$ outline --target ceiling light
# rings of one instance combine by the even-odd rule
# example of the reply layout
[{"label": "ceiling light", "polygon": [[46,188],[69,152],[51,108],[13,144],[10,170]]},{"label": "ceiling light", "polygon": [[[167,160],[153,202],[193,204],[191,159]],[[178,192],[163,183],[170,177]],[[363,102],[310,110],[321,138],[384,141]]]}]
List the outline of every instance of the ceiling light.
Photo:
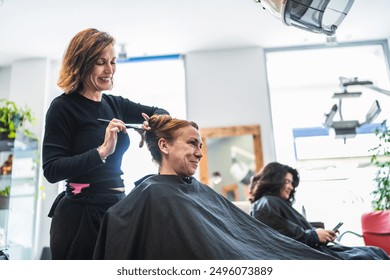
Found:
[{"label": "ceiling light", "polygon": [[293,26],[316,33],[322,33],[332,37],[335,34],[336,30],[346,16],[355,0],[253,0],[258,3],[259,3],[267,10],[287,25]]},{"label": "ceiling light", "polygon": [[331,36],[326,36],[326,45],[331,46],[336,46],[338,44],[337,39],[335,35],[329,35]]},{"label": "ceiling light", "polygon": [[126,44],[122,43],[123,44],[119,44],[118,60],[126,60],[127,58]]}]

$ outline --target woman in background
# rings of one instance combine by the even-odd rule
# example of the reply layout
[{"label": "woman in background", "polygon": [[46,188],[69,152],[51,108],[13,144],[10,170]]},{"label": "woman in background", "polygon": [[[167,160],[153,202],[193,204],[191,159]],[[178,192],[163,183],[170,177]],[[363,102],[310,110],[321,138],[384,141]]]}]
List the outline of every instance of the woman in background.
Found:
[{"label": "woman in background", "polygon": [[[75,35],[71,41],[63,57],[58,84],[65,92],[52,101],[46,115],[45,129],[42,158],[44,175],[50,183],[54,183],[65,180],[67,189],[59,195],[53,205],[49,215],[52,219],[50,234],[50,245],[52,259],[92,259],[95,243],[100,226],[101,219],[108,208],[126,196],[121,167],[123,155],[130,145],[130,140],[126,131],[125,123],[143,123],[143,130],[149,129],[147,122],[142,115],[167,114],[165,110],[132,102],[125,98],[102,93],[113,88],[113,79],[116,68],[116,55],[114,47],[115,39],[107,33],[89,27]],[[109,120],[108,124],[97,120],[100,118]]]},{"label": "woman in background", "polygon": [[333,257],[321,253],[278,233],[267,226],[251,217],[208,186],[196,180],[193,176],[202,157],[202,142],[198,127],[194,122],[172,118],[167,115],[153,115],[149,120],[150,130],[146,132],[146,143],[154,161],[158,164],[158,174],[146,176],[137,182],[135,187],[124,199],[113,206],[107,211],[103,219],[94,255],[94,259],[114,259],[118,260],[131,259],[275,259],[333,259]]},{"label": "woman in background", "polygon": [[257,174],[252,179],[249,199],[252,204],[251,216],[266,224],[281,233],[324,253],[328,254],[340,259],[390,259],[387,255],[381,248],[365,246],[359,247],[349,247],[338,244],[332,243],[336,238],[336,232],[325,229],[312,227],[305,217],[295,210],[292,205],[295,200],[295,193],[299,183],[299,174],[297,170],[287,165],[284,165],[277,162],[272,162],[267,165]]}]

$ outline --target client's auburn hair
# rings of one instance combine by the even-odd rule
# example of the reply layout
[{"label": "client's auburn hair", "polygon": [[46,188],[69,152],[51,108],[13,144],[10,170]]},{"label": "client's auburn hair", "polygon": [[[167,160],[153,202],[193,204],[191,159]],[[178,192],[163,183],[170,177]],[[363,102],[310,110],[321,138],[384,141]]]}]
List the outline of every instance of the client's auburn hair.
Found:
[{"label": "client's auburn hair", "polygon": [[145,132],[145,141],[150,152],[153,160],[159,164],[162,162],[162,156],[158,144],[159,139],[163,138],[170,143],[174,141],[178,134],[178,130],[187,126],[191,126],[199,130],[198,126],[195,122],[181,119],[173,118],[169,115],[153,115],[148,119],[149,126],[151,130]]}]

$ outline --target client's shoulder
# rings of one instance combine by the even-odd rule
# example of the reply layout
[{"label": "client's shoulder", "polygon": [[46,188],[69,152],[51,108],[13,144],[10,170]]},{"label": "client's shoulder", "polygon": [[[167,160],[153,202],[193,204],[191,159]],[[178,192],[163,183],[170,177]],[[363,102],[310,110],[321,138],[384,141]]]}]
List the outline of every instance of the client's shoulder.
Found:
[{"label": "client's shoulder", "polygon": [[266,194],[254,202],[253,205],[257,208],[272,206],[276,206],[281,204],[282,200],[280,197],[274,195],[270,195]]},{"label": "client's shoulder", "polygon": [[143,178],[142,182],[141,182],[135,187],[134,191],[136,191],[145,193],[155,193],[166,192],[172,189],[175,189],[181,183],[178,176],[162,175],[150,175]]}]

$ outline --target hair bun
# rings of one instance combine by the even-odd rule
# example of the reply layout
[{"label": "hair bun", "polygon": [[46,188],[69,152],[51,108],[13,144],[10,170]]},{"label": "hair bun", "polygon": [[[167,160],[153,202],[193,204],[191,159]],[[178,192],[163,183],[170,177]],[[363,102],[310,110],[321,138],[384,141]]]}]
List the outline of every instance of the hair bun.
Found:
[{"label": "hair bun", "polygon": [[149,127],[153,130],[157,129],[161,127],[171,120],[172,120],[172,117],[169,115],[153,115],[148,119]]}]

